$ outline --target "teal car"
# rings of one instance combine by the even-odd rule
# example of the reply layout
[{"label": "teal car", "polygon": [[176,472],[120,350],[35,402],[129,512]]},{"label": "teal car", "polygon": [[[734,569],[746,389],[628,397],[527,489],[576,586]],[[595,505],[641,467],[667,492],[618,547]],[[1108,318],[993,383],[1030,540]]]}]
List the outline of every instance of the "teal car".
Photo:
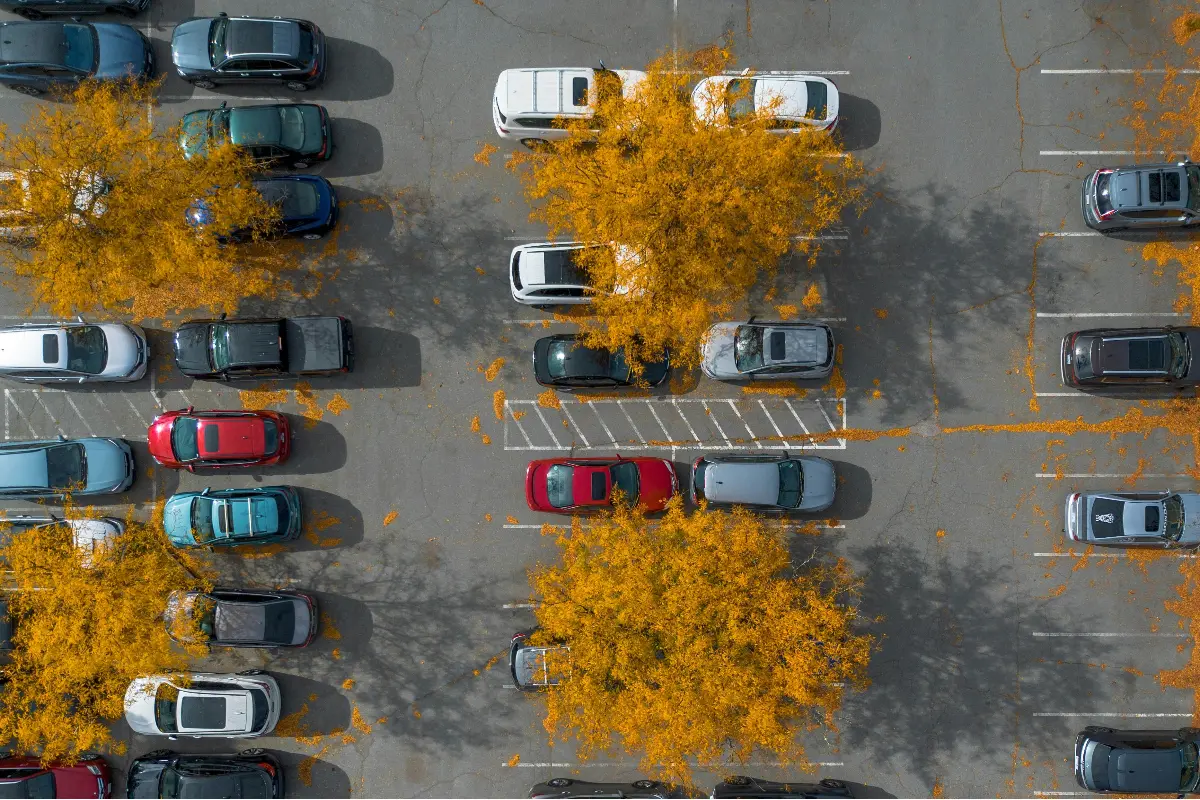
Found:
[{"label": "teal car", "polygon": [[256,161],[268,166],[288,166],[302,168],[330,159],[332,152],[329,115],[325,107],[314,104],[290,104],[231,107],[222,104],[219,108],[198,110],[185,115],[181,121],[180,143],[186,157],[191,158],[205,153],[208,149],[228,142],[247,151]]},{"label": "teal car", "polygon": [[302,506],[300,496],[296,489],[285,485],[255,488],[214,490],[207,488],[200,492],[186,492],[173,495],[166,503],[164,509],[164,528],[172,544],[179,547],[234,546],[249,544],[268,544],[298,538],[302,524]]}]

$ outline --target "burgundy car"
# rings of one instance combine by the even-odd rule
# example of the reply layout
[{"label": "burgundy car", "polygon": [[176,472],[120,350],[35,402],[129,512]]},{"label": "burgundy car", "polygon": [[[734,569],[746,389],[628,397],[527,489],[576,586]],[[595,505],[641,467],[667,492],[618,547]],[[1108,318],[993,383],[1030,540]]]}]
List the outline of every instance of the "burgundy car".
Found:
[{"label": "burgundy car", "polygon": [[19,756],[0,758],[0,797],[57,798],[111,798],[112,778],[110,768],[101,756],[94,754],[83,754],[75,765],[54,765],[46,767],[36,758]]},{"label": "burgundy car", "polygon": [[183,469],[264,466],[278,464],[286,459],[290,451],[290,429],[286,416],[272,411],[197,411],[190,407],[182,411],[171,411],[158,416],[148,428],[149,452],[158,463],[168,467]]},{"label": "burgundy car", "polygon": [[617,456],[591,459],[571,458],[558,458],[531,461],[527,469],[526,480],[527,503],[532,510],[565,513],[584,513],[612,506],[614,490],[619,490],[627,501],[641,506],[646,512],[662,511],[670,498],[679,492],[679,481],[673,464],[670,460],[648,457],[624,458]]}]

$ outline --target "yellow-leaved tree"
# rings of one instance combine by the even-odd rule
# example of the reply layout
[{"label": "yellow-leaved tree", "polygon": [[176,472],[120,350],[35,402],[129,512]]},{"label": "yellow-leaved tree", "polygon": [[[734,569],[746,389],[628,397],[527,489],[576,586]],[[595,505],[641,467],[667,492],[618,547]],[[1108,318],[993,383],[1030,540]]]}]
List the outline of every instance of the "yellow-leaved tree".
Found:
[{"label": "yellow-leaved tree", "polygon": [[4,568],[4,590],[13,630],[12,658],[0,668],[5,682],[0,697],[0,741],[17,751],[39,753],[45,761],[71,761],[81,752],[94,750],[110,742],[109,722],[124,715],[123,697],[130,682],[138,676],[185,669],[192,657],[204,654],[204,645],[178,646],[170,640],[162,616],[171,591],[209,588],[208,569],[197,557],[173,547],[160,526],[128,520],[125,531],[104,545],[81,548],[74,530],[67,524],[12,531],[0,553]]},{"label": "yellow-leaved tree", "polygon": [[541,694],[548,710],[543,724],[553,738],[576,738],[583,760],[617,746],[641,758],[641,769],[661,779],[689,785],[692,761],[719,769],[729,756],[745,761],[756,748],[772,752],[784,763],[804,765],[798,732],[831,722],[847,688],[864,689],[873,639],[855,629],[858,581],[843,562],[793,569],[779,527],[742,509],[728,512],[700,508],[688,514],[676,497],[662,518],[649,523],[640,511],[622,506],[584,526],[576,519],[570,531],[555,529],[562,561],[536,567],[530,574],[538,626],[530,643],[543,646],[565,644],[570,650],[558,685]]},{"label": "yellow-leaved tree", "polygon": [[[847,206],[864,203],[864,166],[842,152],[835,136],[802,124],[782,134],[770,123],[778,98],[767,107],[735,116],[717,114],[711,122],[701,121],[689,90],[700,79],[719,75],[732,65],[730,49],[712,48],[696,53],[662,57],[647,66],[645,80],[624,86],[614,72],[600,72],[591,96],[595,118],[560,121],[572,134],[530,153],[517,153],[507,165],[520,176],[533,219],[548,224],[552,236],[601,246],[582,251],[578,259],[596,293],[587,317],[577,317],[587,345],[624,349],[635,369],[669,349],[673,364],[691,369],[700,363],[699,344],[712,321],[730,318],[756,282],[773,277],[780,258],[793,249],[815,259],[820,244],[814,237],[840,221]],[[734,94],[753,92],[751,80],[743,80]],[[726,97],[703,98],[722,104]]]},{"label": "yellow-leaved tree", "polygon": [[[186,158],[179,144],[179,128],[156,127],[152,113],[156,84],[84,81],[61,103],[31,104],[29,120],[18,130],[0,129],[0,250],[13,271],[29,285],[33,300],[62,317],[85,311],[127,314],[137,319],[161,317],[182,306],[232,311],[243,296],[269,294],[276,288],[279,273],[291,265],[285,249],[262,240],[243,246],[223,246],[214,234],[235,229],[266,230],[280,213],[251,187],[252,161],[245,152],[229,145],[211,149],[205,157]],[[201,231],[188,223],[187,213],[200,199],[212,222]]]}]

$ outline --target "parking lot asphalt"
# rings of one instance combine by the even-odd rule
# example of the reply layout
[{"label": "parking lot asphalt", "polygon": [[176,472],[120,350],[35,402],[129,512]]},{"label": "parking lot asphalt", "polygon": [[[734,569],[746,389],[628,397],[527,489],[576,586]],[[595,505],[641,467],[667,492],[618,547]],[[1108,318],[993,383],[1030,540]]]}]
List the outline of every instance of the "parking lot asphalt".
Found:
[{"label": "parking lot asphalt", "polygon": [[[1184,556],[1138,559],[1071,553],[1062,536],[1062,499],[1072,489],[1192,487],[1192,441],[1164,432],[1062,434],[1050,422],[1111,419],[1138,403],[1065,392],[1057,376],[1058,341],[1073,328],[1182,322],[1174,276],[1143,265],[1138,236],[1090,236],[1079,215],[1079,180],[1091,168],[1133,159],[1123,103],[1154,94],[1126,70],[1160,66],[1171,15],[1154,2],[949,2],[945,0],[653,0],[563,4],[541,0],[374,0],[245,2],[233,8],[205,0],[159,0],[136,24],[154,40],[160,66],[168,67],[171,27],[194,14],[281,14],[314,20],[329,36],[329,82],[307,95],[237,88],[207,93],[168,74],[155,116],[164,126],[205,105],[303,100],[329,106],[336,155],[313,171],[332,179],[344,204],[339,231],[306,253],[325,278],[313,296],[245,303],[245,313],[342,313],[354,321],[359,348],[356,372],[342,378],[234,387],[185,379],[171,368],[168,331],[151,331],[156,364],[148,380],[128,387],[44,390],[4,386],[4,439],[88,434],[125,436],[144,467],[129,499],[147,514],[154,497],[199,487],[289,483],[302,487],[309,512],[306,535],[293,546],[218,558],[224,582],[284,585],[316,591],[323,610],[322,637],[299,653],[213,653],[213,668],[264,666],[280,678],[286,707],[278,735],[254,743],[283,753],[290,796],[522,796],[534,782],[572,772],[592,781],[634,779],[637,764],[622,756],[580,765],[569,745],[547,743],[536,702],[511,688],[504,655],[511,634],[532,624],[525,569],[555,552],[523,498],[524,463],[560,452],[666,452],[683,469],[701,452],[731,449],[811,449],[836,461],[841,481],[836,506],[791,540],[799,558],[815,551],[846,557],[864,578],[863,624],[880,639],[868,691],[848,697],[835,731],[806,736],[815,771],[894,796],[1070,795],[1073,735],[1081,726],[1180,727],[1193,717],[1189,693],[1160,688],[1156,674],[1185,664],[1191,645],[1181,621],[1165,610]],[[838,379],[795,393],[751,393],[705,380],[684,392],[541,404],[528,359],[535,338],[571,326],[511,301],[504,272],[510,248],[545,235],[531,222],[487,112],[497,73],[512,66],[641,65],[671,47],[698,47],[731,34],[740,66],[828,72],[841,89],[844,147],[872,169],[873,206],[832,233],[815,265],[785,263],[775,304],[797,304],[815,284],[823,302],[803,315],[830,320],[843,350]],[[145,426],[160,409],[268,405],[294,415],[294,456],[279,468],[247,474],[178,474],[146,466]],[[0,89],[0,123],[18,126],[36,101]],[[800,777],[764,758],[730,770],[775,779]],[[130,758],[164,745],[116,726]],[[24,299],[8,292],[0,305],[5,323],[25,316]],[[203,741],[167,743],[180,750],[224,751],[248,745]],[[475,158],[486,143],[499,146],[486,165]],[[759,294],[747,312],[775,314]]]}]

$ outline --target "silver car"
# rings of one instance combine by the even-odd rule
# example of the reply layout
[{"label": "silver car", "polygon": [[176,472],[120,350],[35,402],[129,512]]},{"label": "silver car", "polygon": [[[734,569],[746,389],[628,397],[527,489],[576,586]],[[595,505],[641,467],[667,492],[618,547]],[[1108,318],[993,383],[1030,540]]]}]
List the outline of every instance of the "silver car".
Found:
[{"label": "silver car", "polygon": [[58,322],[46,324],[30,324],[0,329],[0,375],[29,383],[66,383],[125,382],[139,380],[145,375],[149,359],[149,347],[145,332],[140,327],[121,323],[88,323],[81,320],[73,322]]},{"label": "silver car", "polygon": [[757,322],[752,318],[745,322],[724,322],[713,325],[707,333],[701,349],[703,373],[716,380],[795,379],[825,379],[832,373],[836,349],[832,329],[823,323],[793,322]]},{"label": "silver car", "polygon": [[1129,547],[1133,546],[1172,547],[1192,547],[1200,545],[1200,494],[1193,492],[1165,492],[1155,493],[1122,492],[1072,493],[1066,498],[1064,530],[1069,540],[1101,546]]},{"label": "silver car", "polygon": [[251,670],[236,674],[212,673],[191,673],[186,680],[166,675],[140,677],[131,682],[124,697],[125,720],[134,732],[146,735],[241,738],[265,735],[274,730],[280,716],[281,696],[277,680],[261,670]]},{"label": "silver car", "polygon": [[835,499],[837,479],[834,465],[826,459],[814,456],[726,455],[703,455],[694,462],[691,481],[691,493],[694,503],[706,499],[710,505],[727,506],[740,505],[754,509],[781,512],[817,512],[829,508]]}]

